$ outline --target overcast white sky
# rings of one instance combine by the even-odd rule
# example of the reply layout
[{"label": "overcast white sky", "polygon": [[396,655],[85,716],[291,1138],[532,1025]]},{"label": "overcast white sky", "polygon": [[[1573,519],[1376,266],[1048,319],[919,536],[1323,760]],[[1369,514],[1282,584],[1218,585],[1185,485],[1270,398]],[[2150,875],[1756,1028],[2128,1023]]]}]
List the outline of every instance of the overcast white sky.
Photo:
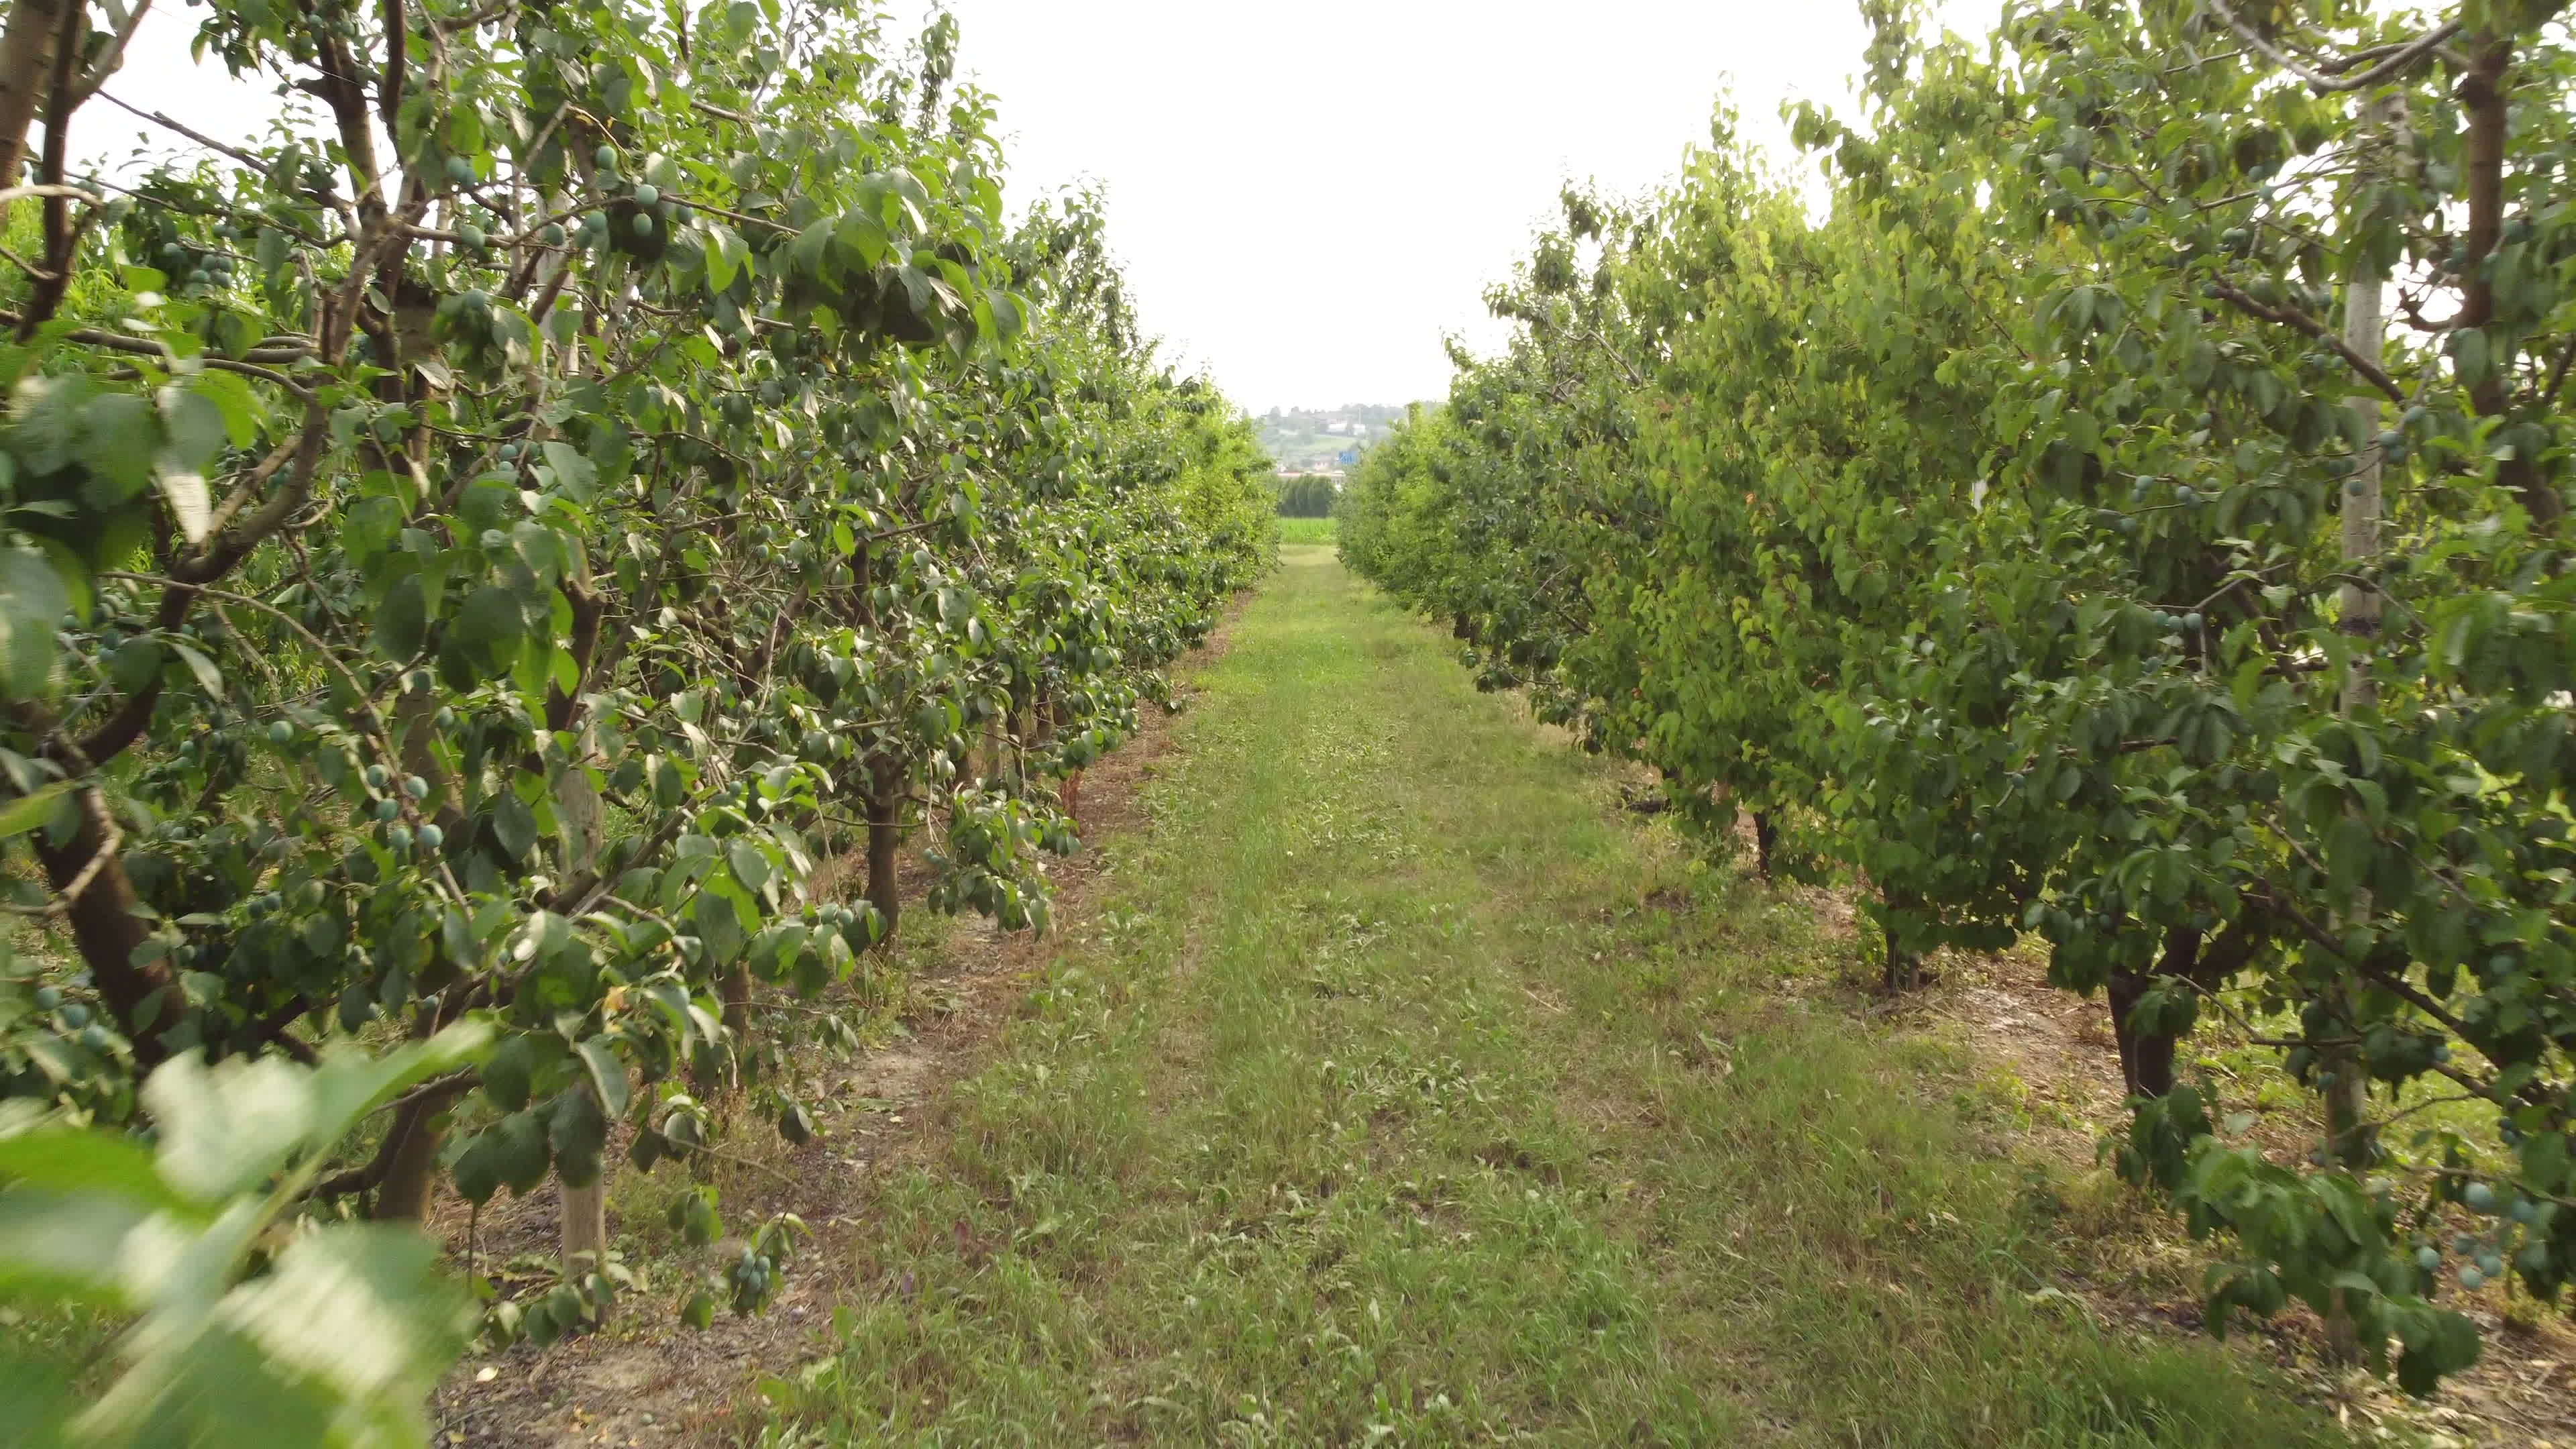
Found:
[{"label": "overcast white sky", "polygon": [[[1179,363],[1205,368],[1246,409],[1406,401],[1446,393],[1445,331],[1484,349],[1500,338],[1478,300],[1487,283],[1506,274],[1570,177],[1633,193],[1672,175],[1685,146],[1702,139],[1719,93],[1731,93],[1752,134],[1778,139],[1777,106],[1793,96],[1842,105],[1864,41],[1853,0],[1590,0],[1584,4],[1442,0],[952,0],[963,30],[962,72],[996,96],[1017,199],[1087,178],[1106,187],[1113,246],[1125,261],[1143,321]],[[262,123],[239,85],[193,72],[185,48],[197,15],[160,5],[110,93],[231,140]],[[125,151],[138,125],[100,102],[85,109],[75,149],[92,157]],[[1991,28],[2001,0],[1937,0],[1945,23],[1968,34]],[[895,0],[900,19],[918,14],[917,0]]]}]

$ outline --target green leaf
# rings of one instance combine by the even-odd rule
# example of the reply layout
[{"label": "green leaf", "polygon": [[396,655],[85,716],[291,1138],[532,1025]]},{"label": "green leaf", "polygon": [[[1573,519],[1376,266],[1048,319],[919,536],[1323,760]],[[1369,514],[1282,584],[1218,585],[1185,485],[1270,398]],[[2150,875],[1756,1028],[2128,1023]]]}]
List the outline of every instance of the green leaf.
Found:
[{"label": "green leaf", "polygon": [[226,439],[235,448],[249,448],[258,437],[262,407],[248,380],[236,373],[210,370],[199,374],[190,382],[192,395],[214,407],[221,419]]},{"label": "green leaf", "polygon": [[714,890],[700,890],[690,905],[689,916],[711,960],[718,964],[730,964],[743,947],[745,936],[733,903]]},{"label": "green leaf", "polygon": [[0,1348],[0,1443],[47,1449],[66,1440],[68,1419],[77,1406],[69,1391],[69,1382],[59,1366]]},{"label": "green leaf", "polygon": [[2485,379],[2491,370],[2491,354],[2488,336],[2481,328],[2466,328],[2452,334],[2457,377],[2462,385],[2473,386]]},{"label": "green leaf", "polygon": [[467,1341],[472,1321],[470,1298],[444,1274],[436,1245],[411,1228],[343,1224],[291,1240],[265,1274],[227,1293],[209,1312],[159,1315],[158,1330],[129,1340],[140,1348],[126,1372],[82,1419],[84,1438],[109,1442],[426,1444],[426,1394]]},{"label": "green leaf", "polygon": [[70,597],[53,565],[38,551],[20,547],[0,547],[0,698],[19,700],[36,698],[43,692],[53,670],[61,622],[70,609]]},{"label": "green leaf", "polygon": [[375,612],[372,641],[378,653],[391,661],[405,661],[417,656],[425,643],[428,624],[426,596],[422,578],[416,573],[400,578],[390,586]]},{"label": "green leaf", "polygon": [[548,441],[542,445],[541,452],[557,485],[578,498],[587,500],[596,488],[598,473],[596,466],[576,448],[562,441]]},{"label": "green leaf", "polygon": [[82,416],[90,400],[98,394],[96,384],[83,374],[61,377],[32,376],[18,383],[9,412],[11,448],[26,471],[37,476],[51,475],[70,465],[80,438]]},{"label": "green leaf", "polygon": [[2481,1356],[2481,1340],[2476,1324],[2456,1312],[2434,1311],[2420,1343],[2411,1343],[2399,1359],[2396,1372],[2400,1384],[2407,1392],[2420,1396],[2432,1393],[2443,1376],[2472,1367]]},{"label": "green leaf", "polygon": [[142,1101],[157,1126],[160,1172],[173,1188],[197,1201],[210,1203],[248,1191],[266,1180],[311,1139],[316,1121],[306,1073],[280,1057],[230,1058],[210,1069],[198,1053],[187,1053],[161,1066],[143,1086]]},{"label": "green leaf", "polygon": [[160,388],[156,400],[167,442],[163,451],[164,467],[199,473],[208,465],[228,440],[231,432],[223,406],[197,388],[173,385]]},{"label": "green leaf", "polygon": [[[75,786],[73,781],[57,781],[0,805],[0,841],[38,829],[53,817],[58,803]],[[0,1175],[6,1175],[5,1163],[0,1163]]]},{"label": "green leaf", "polygon": [[525,618],[516,594],[495,585],[484,585],[470,594],[447,626],[440,650],[441,673],[452,688],[469,689],[487,680],[506,676],[518,663],[526,644]]},{"label": "green leaf", "polygon": [[746,890],[758,891],[770,878],[770,865],[766,855],[754,844],[745,838],[737,837],[727,843],[727,860],[732,873]]},{"label": "green leaf", "polygon": [[599,1101],[587,1089],[568,1090],[555,1100],[549,1119],[549,1138],[557,1171],[568,1186],[585,1187],[597,1181],[602,1167],[601,1159],[609,1124]]},{"label": "green leaf", "polygon": [[288,238],[280,228],[263,226],[258,234],[255,251],[255,257],[262,274],[273,279],[283,277],[290,258]]},{"label": "green leaf", "polygon": [[138,394],[109,391],[93,398],[82,411],[76,454],[91,475],[82,495],[93,507],[108,507],[134,497],[152,484],[156,460],[163,446],[162,430],[153,402]]},{"label": "green leaf", "polygon": [[535,1038],[515,1034],[494,1050],[483,1064],[481,1078],[486,1095],[506,1113],[524,1109],[530,1100],[531,1086],[540,1053]]},{"label": "green leaf", "polygon": [[885,259],[890,248],[889,234],[884,220],[864,205],[844,213],[833,226],[832,236],[835,246],[862,269],[873,269]]},{"label": "green leaf", "polygon": [[152,1215],[146,1203],[108,1190],[58,1190],[22,1183],[0,1191],[0,1293],[44,1293],[108,1307],[122,1306],[125,1302],[128,1237]]},{"label": "green leaf", "polygon": [[721,222],[709,221],[704,228],[707,239],[706,264],[710,291],[720,293],[729,289],[740,272],[747,253],[747,247],[739,234]]},{"label": "green leaf", "polygon": [[212,505],[207,481],[198,472],[174,470],[165,466],[156,470],[156,479],[183,537],[192,545],[203,542],[212,528]]},{"label": "green leaf", "polygon": [[221,698],[224,693],[224,681],[217,667],[203,653],[174,637],[168,640],[169,647],[186,663],[201,687],[212,697]]},{"label": "green leaf", "polygon": [[524,1110],[505,1117],[486,1135],[493,1139],[500,1180],[515,1192],[525,1194],[542,1182],[550,1164],[545,1121],[534,1110]]},{"label": "green leaf", "polygon": [[592,1037],[580,1042],[577,1049],[590,1075],[602,1111],[610,1118],[623,1117],[629,1102],[629,1089],[626,1068],[608,1042],[604,1038]]},{"label": "green leaf", "polygon": [[490,1027],[470,1020],[449,1027],[431,1039],[378,1056],[344,1043],[326,1051],[320,1066],[309,1070],[277,1057],[228,1058],[209,1068],[195,1051],[171,1059],[148,1078],[140,1094],[158,1129],[157,1170],[173,1190],[202,1203],[250,1191],[296,1154],[326,1152],[351,1131],[361,1117],[413,1084],[477,1059],[490,1043]]},{"label": "green leaf", "polygon": [[681,1321],[693,1329],[704,1331],[712,1325],[716,1306],[716,1298],[708,1289],[700,1288],[693,1293],[683,1306],[680,1313]]},{"label": "green leaf", "polygon": [[0,1138],[0,1182],[38,1187],[55,1192],[106,1192],[126,1196],[155,1209],[186,1210],[188,1200],[168,1190],[157,1173],[150,1151],[132,1139],[105,1133],[49,1126]]},{"label": "green leaf", "polygon": [[443,1271],[438,1246],[417,1230],[367,1224],[299,1237],[277,1258],[271,1272],[228,1297],[222,1317],[259,1343],[270,1360],[293,1373],[329,1383],[351,1401],[419,1405],[463,1344],[471,1321],[470,1300]]}]

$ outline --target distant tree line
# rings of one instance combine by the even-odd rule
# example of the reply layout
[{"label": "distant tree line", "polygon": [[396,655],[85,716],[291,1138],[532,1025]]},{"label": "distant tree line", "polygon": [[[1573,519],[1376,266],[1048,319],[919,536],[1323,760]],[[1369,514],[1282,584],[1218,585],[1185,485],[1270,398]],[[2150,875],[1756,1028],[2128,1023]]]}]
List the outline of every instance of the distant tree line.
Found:
[{"label": "distant tree line", "polygon": [[1284,479],[1280,482],[1278,511],[1280,516],[1298,518],[1323,518],[1332,516],[1339,493],[1338,485],[1331,477],[1319,474],[1309,474]]}]

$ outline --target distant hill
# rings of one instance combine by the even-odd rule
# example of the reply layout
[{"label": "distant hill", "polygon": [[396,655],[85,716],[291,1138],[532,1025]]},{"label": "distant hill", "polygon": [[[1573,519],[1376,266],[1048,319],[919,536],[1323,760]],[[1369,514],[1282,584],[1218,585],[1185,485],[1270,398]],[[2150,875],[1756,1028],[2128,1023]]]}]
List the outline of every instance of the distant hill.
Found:
[{"label": "distant hill", "polygon": [[1343,457],[1389,436],[1393,424],[1405,416],[1406,406],[1400,405],[1354,405],[1330,410],[1278,409],[1255,418],[1261,443],[1282,472],[1338,471],[1348,466]]}]

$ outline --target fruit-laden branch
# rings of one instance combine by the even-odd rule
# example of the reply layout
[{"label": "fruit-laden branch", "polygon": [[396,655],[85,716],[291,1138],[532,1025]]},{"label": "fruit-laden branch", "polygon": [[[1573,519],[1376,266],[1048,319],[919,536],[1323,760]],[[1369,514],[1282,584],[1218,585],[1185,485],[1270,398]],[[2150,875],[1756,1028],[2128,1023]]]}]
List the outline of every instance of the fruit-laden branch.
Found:
[{"label": "fruit-laden branch", "polygon": [[[2464,26],[2455,20],[2413,40],[2398,44],[2393,51],[2381,47],[2333,62],[2320,69],[2307,67],[2276,46],[2236,14],[2228,0],[2206,0],[2212,9],[2251,51],[2298,78],[2320,94],[2365,90],[2396,76],[2462,32]],[[2339,74],[2361,65],[2370,66],[2356,74]],[[2371,65],[2368,58],[2382,54],[2388,58]]]},{"label": "fruit-laden branch", "polygon": [[2301,309],[2286,304],[2278,308],[2264,304],[2228,282],[2214,279],[2210,284],[2212,293],[2248,315],[2289,327],[2331,348],[2361,377],[2400,405],[2408,404],[2407,394],[2383,368],[2352,349],[2340,336]]}]

